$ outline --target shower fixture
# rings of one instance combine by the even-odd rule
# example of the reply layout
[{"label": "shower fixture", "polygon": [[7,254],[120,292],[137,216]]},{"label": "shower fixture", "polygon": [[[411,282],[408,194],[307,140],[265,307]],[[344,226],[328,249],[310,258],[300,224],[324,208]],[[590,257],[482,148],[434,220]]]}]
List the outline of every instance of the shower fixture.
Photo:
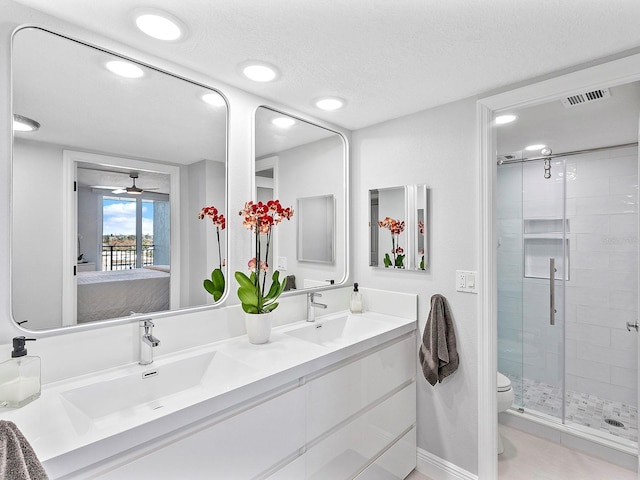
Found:
[{"label": "shower fixture", "polygon": [[[544,177],[546,179],[550,179],[551,177],[551,167],[550,160],[551,159],[547,158],[544,161],[544,172],[545,170]],[[551,155],[552,151],[549,147],[545,147],[540,151],[543,155],[547,156]]]}]

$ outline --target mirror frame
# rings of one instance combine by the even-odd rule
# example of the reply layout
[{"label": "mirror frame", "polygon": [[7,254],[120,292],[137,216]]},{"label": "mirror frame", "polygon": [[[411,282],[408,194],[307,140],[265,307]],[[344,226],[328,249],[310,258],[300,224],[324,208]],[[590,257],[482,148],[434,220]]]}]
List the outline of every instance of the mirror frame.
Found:
[{"label": "mirror frame", "polygon": [[[383,270],[427,272],[429,263],[429,189],[426,184],[410,184],[392,187],[385,187],[369,189],[367,203],[369,223],[369,267]],[[381,227],[373,218],[373,198],[382,191],[403,191],[403,202],[402,209],[405,222],[406,239],[405,243],[407,250],[404,267],[387,266],[383,264],[374,263],[372,256],[374,252],[374,237],[379,239]],[[376,241],[376,258],[380,257],[379,241]],[[418,260],[420,239],[423,245],[421,258]],[[421,194],[424,198],[424,203],[418,201]],[[376,217],[379,222],[381,216],[377,211]],[[422,210],[422,220],[418,217]],[[407,252],[413,252],[410,256]]]},{"label": "mirror frame", "polygon": [[[350,223],[351,200],[350,185],[350,156],[349,139],[341,132],[332,127],[319,124],[317,120],[311,120],[265,104],[256,105],[253,115],[252,171],[252,199],[256,202],[256,149],[257,113],[261,107],[270,111],[322,129],[337,135],[341,139],[343,147],[342,152],[342,169],[343,179],[342,192],[344,196],[344,207],[342,227],[344,232],[344,273],[342,278],[326,285],[287,290],[282,293],[281,297],[300,295],[313,291],[319,291],[340,288],[348,283],[350,276],[351,248],[349,227]],[[334,263],[336,259],[336,253],[338,249],[337,234],[339,212],[334,208]],[[273,156],[271,154],[267,159]]]},{"label": "mirror frame", "polygon": [[[15,36],[25,30],[38,30],[104,53],[139,65],[152,71],[160,73],[216,93],[222,97],[225,103],[224,159],[225,163],[225,211],[229,212],[229,128],[230,112],[229,99],[221,90],[153,65],[133,57],[116,52],[110,49],[35,25],[23,25],[12,31],[10,57],[11,111],[13,115],[14,80]],[[160,318],[222,307],[229,295],[230,289],[227,281],[224,293],[218,302],[149,313],[128,317],[120,317],[93,322],[69,325],[64,325],[64,314],[68,309],[63,298],[63,317],[61,326],[47,329],[33,330],[23,327],[13,316],[13,296],[9,293],[9,318],[18,330],[41,336],[45,336],[97,329],[110,326],[137,323],[142,316]],[[14,266],[13,262],[14,222],[13,197],[14,186],[11,178],[8,195],[10,199],[8,216],[9,244],[9,287],[11,293]],[[82,161],[93,155],[105,158],[125,158],[120,155],[103,153],[86,152],[71,148],[63,148],[65,157],[76,158],[80,155],[84,157]],[[177,165],[166,165],[176,170],[168,169],[167,174],[171,175],[172,192],[175,184],[179,196],[180,178]],[[171,227],[177,222],[179,232],[180,206],[171,201]],[[73,176],[70,170],[76,163],[65,158],[63,162],[63,174],[65,182]],[[63,261],[74,257],[75,243],[71,242],[73,246],[63,250]],[[69,232],[74,224],[69,215],[64,215],[63,232]],[[10,147],[10,162],[13,166],[15,134],[12,129]],[[224,252],[225,258],[230,259],[230,242],[226,240]],[[171,300],[175,298],[175,289],[171,286]],[[63,290],[70,287],[63,277]],[[229,266],[227,261],[225,279],[229,276]],[[174,246],[174,234],[170,239],[172,251]],[[139,160],[130,159],[129,166]],[[67,203],[69,197],[65,195],[63,202]],[[178,263],[176,270],[179,275],[180,268]],[[178,248],[180,242],[176,239]],[[178,282],[180,277],[176,276]]]}]

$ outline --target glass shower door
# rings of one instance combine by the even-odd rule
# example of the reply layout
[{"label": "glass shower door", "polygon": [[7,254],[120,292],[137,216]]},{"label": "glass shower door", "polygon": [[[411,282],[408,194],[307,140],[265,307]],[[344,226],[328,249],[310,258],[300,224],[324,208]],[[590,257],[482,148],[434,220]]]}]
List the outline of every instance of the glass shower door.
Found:
[{"label": "glass shower door", "polygon": [[569,229],[566,213],[565,161],[561,160],[538,160],[500,165],[497,176],[498,274],[498,371],[510,378],[515,395],[514,407],[559,419],[563,418],[564,360],[564,297],[568,268],[570,245],[567,237]]},{"label": "glass shower door", "polygon": [[497,172],[496,208],[498,237],[497,254],[498,323],[498,372],[509,378],[514,392],[514,407],[519,408],[523,407],[522,379],[523,375],[523,344],[522,340],[523,296],[523,214],[522,210],[523,200],[522,193],[523,163],[501,164]]},{"label": "glass shower door", "polygon": [[570,240],[568,236],[570,229],[567,217],[565,160],[547,160],[526,161],[522,166],[522,251],[523,255],[522,296],[522,405],[528,411],[564,420],[564,372],[565,282],[569,280]]}]

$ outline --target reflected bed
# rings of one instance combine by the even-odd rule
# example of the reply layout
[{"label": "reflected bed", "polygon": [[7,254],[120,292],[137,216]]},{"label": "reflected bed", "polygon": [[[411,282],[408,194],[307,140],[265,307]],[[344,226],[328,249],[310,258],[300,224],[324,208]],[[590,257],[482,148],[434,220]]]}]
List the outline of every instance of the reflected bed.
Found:
[{"label": "reflected bed", "polygon": [[77,279],[77,323],[83,323],[106,319],[128,316],[133,312],[138,313],[145,313],[169,310],[170,280],[170,274],[167,267],[161,266],[153,266],[153,268],[132,269],[128,270],[78,272]]}]

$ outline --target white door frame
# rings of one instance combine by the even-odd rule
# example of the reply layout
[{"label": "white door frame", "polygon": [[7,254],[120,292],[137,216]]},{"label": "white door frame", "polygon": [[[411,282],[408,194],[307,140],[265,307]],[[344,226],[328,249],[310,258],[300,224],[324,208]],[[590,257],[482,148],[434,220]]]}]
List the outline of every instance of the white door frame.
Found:
[{"label": "white door frame", "polygon": [[600,88],[607,88],[640,80],[640,53],[627,57],[580,70],[513,90],[481,99],[477,101],[479,196],[478,203],[480,266],[480,285],[478,310],[480,314],[478,346],[478,472],[480,480],[496,479],[498,475],[497,456],[497,413],[496,382],[497,360],[497,312],[496,251],[497,239],[495,219],[496,137],[492,122],[494,115],[525,107],[548,102],[583,90],[587,91]]}]

